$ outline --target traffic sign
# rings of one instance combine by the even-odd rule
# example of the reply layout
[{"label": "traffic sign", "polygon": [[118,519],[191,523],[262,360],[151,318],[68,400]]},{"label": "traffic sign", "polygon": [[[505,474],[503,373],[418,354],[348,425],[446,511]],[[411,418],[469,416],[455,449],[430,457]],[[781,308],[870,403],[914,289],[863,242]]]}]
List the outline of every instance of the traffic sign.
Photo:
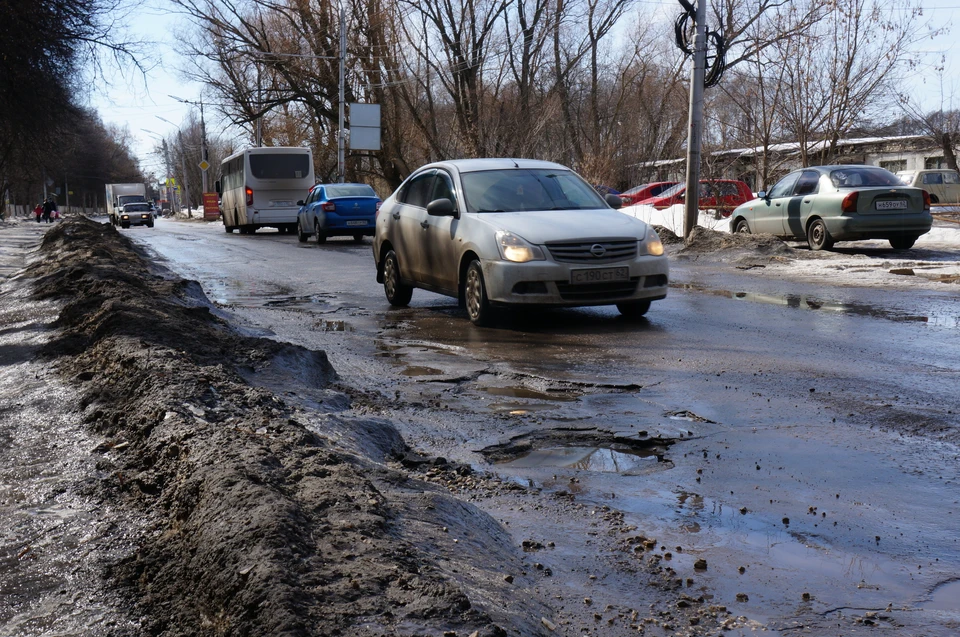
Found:
[{"label": "traffic sign", "polygon": [[204,171],[209,170],[207,169],[211,166],[210,165],[206,160],[202,160],[198,165],[201,170]]}]

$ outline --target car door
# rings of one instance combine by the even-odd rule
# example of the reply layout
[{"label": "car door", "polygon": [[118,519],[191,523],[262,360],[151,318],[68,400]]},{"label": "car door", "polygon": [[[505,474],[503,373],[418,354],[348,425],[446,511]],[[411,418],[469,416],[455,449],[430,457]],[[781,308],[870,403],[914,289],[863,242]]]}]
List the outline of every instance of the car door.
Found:
[{"label": "car door", "polygon": [[[459,225],[459,213],[454,216],[432,216],[427,214],[422,225],[421,240],[424,269],[423,272],[424,280],[429,284],[453,294],[457,293],[458,285],[459,239],[457,232]],[[429,201],[445,198],[453,203],[455,212],[460,209],[452,176],[444,170],[437,170]]]},{"label": "car door", "polygon": [[793,189],[793,195],[787,204],[787,211],[784,223],[784,231],[796,238],[804,238],[806,234],[806,221],[814,210],[816,197],[819,190],[820,173],[810,170],[805,170],[800,175]]},{"label": "car door", "polygon": [[391,230],[390,237],[398,258],[402,279],[422,283],[426,281],[425,274],[426,269],[422,235],[427,216],[426,205],[432,193],[436,169],[426,169],[412,177],[398,195],[397,204],[391,211]]},{"label": "car door", "polygon": [[787,205],[792,195],[794,187],[800,176],[800,171],[789,174],[774,185],[767,194],[766,198],[759,200],[754,207],[754,222],[751,227],[751,231],[755,233],[765,233],[783,236],[785,232],[785,225],[784,220],[787,214]]}]

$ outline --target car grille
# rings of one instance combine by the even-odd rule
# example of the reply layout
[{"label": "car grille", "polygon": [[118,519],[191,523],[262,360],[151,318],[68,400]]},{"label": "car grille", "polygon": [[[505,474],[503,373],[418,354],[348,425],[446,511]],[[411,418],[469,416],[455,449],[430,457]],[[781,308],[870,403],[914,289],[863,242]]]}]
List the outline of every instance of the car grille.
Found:
[{"label": "car grille", "polygon": [[[638,242],[635,238],[627,240],[608,240],[547,243],[546,246],[554,260],[561,262],[583,264],[595,264],[635,259],[638,249]],[[595,246],[602,247],[603,254],[598,256],[593,252],[600,252]]]},{"label": "car grille", "polygon": [[630,297],[634,294],[640,280],[635,278],[627,281],[592,284],[571,284],[567,282],[556,282],[558,291],[562,299],[566,301],[596,301],[613,300]]}]

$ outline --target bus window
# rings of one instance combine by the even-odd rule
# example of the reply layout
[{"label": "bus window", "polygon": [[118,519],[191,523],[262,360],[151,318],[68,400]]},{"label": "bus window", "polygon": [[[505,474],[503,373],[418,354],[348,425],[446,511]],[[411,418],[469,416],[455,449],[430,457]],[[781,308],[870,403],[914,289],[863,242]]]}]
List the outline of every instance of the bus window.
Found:
[{"label": "bus window", "polygon": [[302,179],[310,174],[309,168],[310,158],[307,154],[250,154],[249,159],[251,174],[255,179]]}]

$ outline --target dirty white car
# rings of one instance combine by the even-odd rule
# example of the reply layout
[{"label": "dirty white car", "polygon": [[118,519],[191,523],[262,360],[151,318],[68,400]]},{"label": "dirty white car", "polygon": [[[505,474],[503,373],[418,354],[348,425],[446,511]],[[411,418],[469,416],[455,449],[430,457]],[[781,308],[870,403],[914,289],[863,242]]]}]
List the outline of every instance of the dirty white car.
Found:
[{"label": "dirty white car", "polygon": [[378,281],[383,283],[388,302],[400,306],[408,304],[415,287],[458,298],[475,325],[490,324],[499,307],[615,305],[626,317],[644,316],[653,300],[665,298],[668,285],[668,262],[658,235],[648,224],[613,210],[621,204],[618,196],[601,197],[587,182],[562,164],[522,159],[475,159],[431,163],[414,172],[382,205],[378,214],[373,246]]}]

